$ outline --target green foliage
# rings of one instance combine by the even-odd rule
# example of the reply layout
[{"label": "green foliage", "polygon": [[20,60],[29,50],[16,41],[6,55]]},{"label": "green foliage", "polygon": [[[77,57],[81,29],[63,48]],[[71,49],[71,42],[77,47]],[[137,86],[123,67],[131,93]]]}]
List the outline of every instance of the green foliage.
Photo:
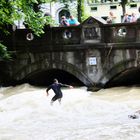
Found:
[{"label": "green foliage", "polygon": [[[51,17],[44,16],[44,12],[43,14],[39,9],[38,5],[46,2],[50,2],[50,0],[1,0],[0,5],[0,31],[1,33],[5,33],[7,34],[8,32],[5,27],[7,27],[4,25],[13,25],[14,23],[14,21],[23,20],[24,20],[27,27],[31,29],[35,34],[39,36],[39,35],[43,33],[44,26],[47,24],[49,24],[53,21],[51,21]],[[10,55],[9,54],[7,51],[7,49],[4,45],[0,44],[0,59],[10,59]]]},{"label": "green foliage", "polygon": [[46,16],[46,25],[50,25],[54,26],[57,25],[55,20],[53,20],[51,16]]},{"label": "green foliage", "polygon": [[81,18],[81,20],[82,22],[86,20],[90,15],[89,13],[84,13],[84,14]]},{"label": "green foliage", "polygon": [[81,0],[81,22],[85,20],[86,18],[87,20],[88,15],[86,13],[85,9],[84,0]]},{"label": "green foliage", "polygon": [[[46,19],[49,17],[45,17],[44,15],[45,14],[40,11],[39,10],[38,5],[46,2],[50,2],[50,0],[1,0],[0,7],[0,28],[5,24],[14,24],[14,20],[15,21],[23,19],[25,20],[25,24],[32,30],[33,30],[36,35],[39,35],[44,32],[43,31],[44,25],[46,25],[48,20]],[[49,22],[50,22],[50,16],[49,18]],[[51,23],[47,23],[49,24]]]},{"label": "green foliage", "polygon": [[4,23],[8,23],[11,24],[12,23],[11,20],[11,14],[12,8],[9,2],[8,4],[5,0],[1,0],[0,7],[0,26],[4,24]]},{"label": "green foliage", "polygon": [[82,22],[82,18],[84,15],[84,0],[77,0],[78,7],[77,5],[78,20],[80,22]]},{"label": "green foliage", "polygon": [[9,53],[7,51],[6,45],[5,47],[4,45],[0,43],[0,60],[7,60],[11,59],[11,57]]}]

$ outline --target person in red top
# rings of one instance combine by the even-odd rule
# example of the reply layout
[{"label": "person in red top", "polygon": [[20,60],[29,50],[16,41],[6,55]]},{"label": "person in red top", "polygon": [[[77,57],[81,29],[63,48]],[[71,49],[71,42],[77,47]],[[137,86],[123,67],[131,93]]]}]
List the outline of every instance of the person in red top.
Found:
[{"label": "person in red top", "polygon": [[54,79],[54,83],[47,87],[49,88],[46,89],[47,97],[49,95],[48,91],[51,89],[54,91],[55,95],[51,100],[51,105],[53,105],[53,102],[57,100],[58,100],[61,105],[61,100],[63,96],[61,89],[61,87],[66,87],[73,88],[73,86],[60,83],[59,83],[57,79]]}]

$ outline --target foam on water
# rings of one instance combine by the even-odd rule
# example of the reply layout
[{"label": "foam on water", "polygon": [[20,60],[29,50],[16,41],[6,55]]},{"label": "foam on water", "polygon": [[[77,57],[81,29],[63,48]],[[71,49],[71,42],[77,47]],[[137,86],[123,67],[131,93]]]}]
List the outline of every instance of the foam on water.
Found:
[{"label": "foam on water", "polygon": [[26,84],[24,84],[16,87],[1,88],[0,91],[0,140],[94,140],[135,140],[139,140],[140,136],[140,119],[132,119],[128,118],[128,115],[131,114],[140,109],[140,88],[136,87],[127,88],[125,87],[114,88],[108,89],[104,89],[97,92],[87,92],[85,87],[70,89],[63,89],[63,97],[61,106],[56,100],[53,106],[50,105],[50,101],[54,94],[51,90],[50,95],[46,97],[45,88],[39,88]]}]

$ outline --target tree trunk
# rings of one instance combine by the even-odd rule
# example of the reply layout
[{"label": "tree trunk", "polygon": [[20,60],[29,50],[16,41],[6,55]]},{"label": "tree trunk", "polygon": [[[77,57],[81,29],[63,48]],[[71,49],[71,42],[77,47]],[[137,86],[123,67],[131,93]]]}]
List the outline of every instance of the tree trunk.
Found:
[{"label": "tree trunk", "polygon": [[122,9],[123,17],[125,15],[126,11],[125,5],[122,5]]},{"label": "tree trunk", "polygon": [[77,9],[78,17],[78,21],[81,22],[82,11],[81,10],[81,0],[77,0]]},{"label": "tree trunk", "polygon": [[128,0],[121,0],[120,5],[121,3],[122,8],[122,12],[123,16],[124,16],[126,12],[126,7],[125,9],[127,2],[128,4]]}]

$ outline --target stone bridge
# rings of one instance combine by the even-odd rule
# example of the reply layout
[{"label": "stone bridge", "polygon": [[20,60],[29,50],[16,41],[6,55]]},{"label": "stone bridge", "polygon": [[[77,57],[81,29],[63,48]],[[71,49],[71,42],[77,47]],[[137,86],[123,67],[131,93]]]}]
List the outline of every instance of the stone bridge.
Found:
[{"label": "stone bridge", "polygon": [[8,28],[11,33],[9,36],[0,35],[0,39],[2,43],[6,45],[8,49],[12,54],[13,59],[10,61],[2,61],[0,64],[0,71],[1,73],[0,80],[3,85],[12,85],[27,82],[31,84],[38,85],[46,86],[50,84],[54,78],[58,78],[62,82],[69,84],[74,84],[75,81],[82,85],[86,85],[90,90],[95,90],[106,87],[112,86],[129,84],[137,84],[140,82],[140,78],[139,74],[140,70],[140,23],[106,24],[101,19],[90,17],[79,26],[71,27],[50,27],[48,26],[44,28],[45,33],[39,37],[33,34],[32,30],[26,29],[14,29]]}]

